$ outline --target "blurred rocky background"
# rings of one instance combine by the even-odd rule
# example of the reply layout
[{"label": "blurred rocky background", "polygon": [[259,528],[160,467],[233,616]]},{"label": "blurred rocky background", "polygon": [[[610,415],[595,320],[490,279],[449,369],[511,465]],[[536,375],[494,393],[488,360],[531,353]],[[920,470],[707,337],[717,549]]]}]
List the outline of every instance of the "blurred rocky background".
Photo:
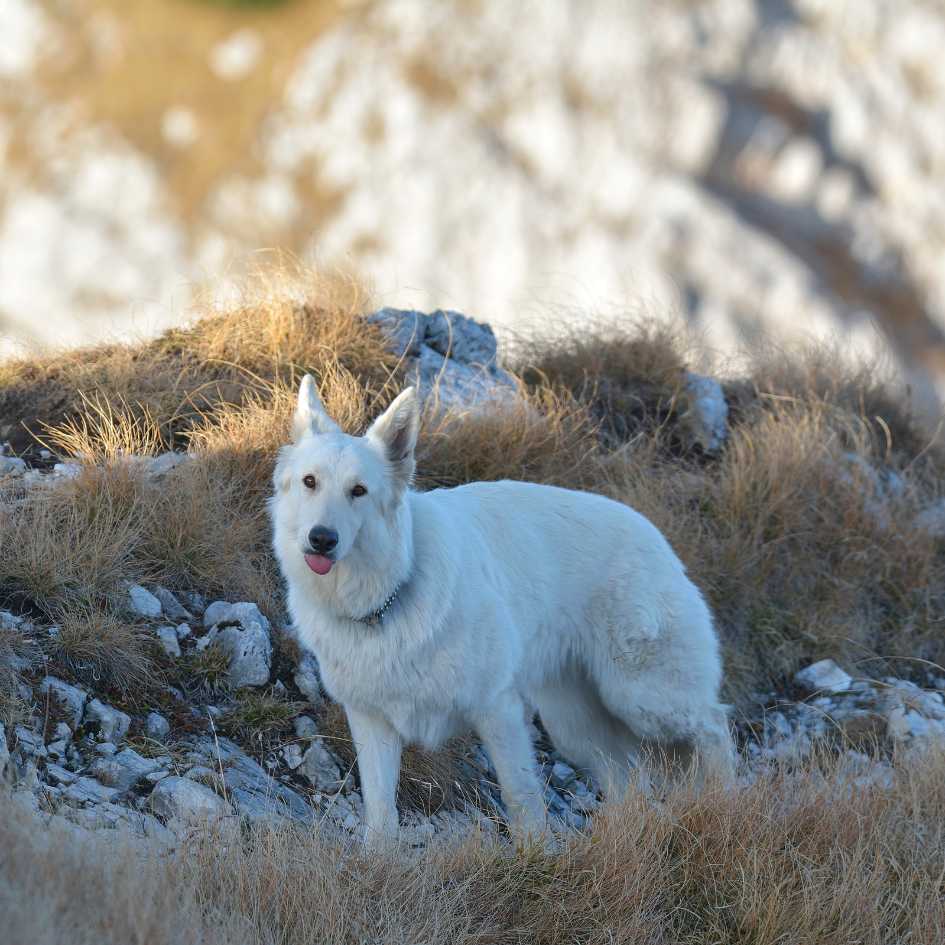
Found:
[{"label": "blurred rocky background", "polygon": [[456,308],[494,324],[500,336],[547,320],[641,312],[653,317],[682,317],[723,355],[773,336],[839,336],[844,350],[888,353],[924,408],[935,407],[945,386],[945,191],[945,67],[945,7],[940,0],[443,0],[242,0],[1,0],[0,16],[0,349],[78,343],[115,335],[145,334],[181,320],[205,284],[222,293],[271,250],[351,271],[370,286],[379,305]]}]

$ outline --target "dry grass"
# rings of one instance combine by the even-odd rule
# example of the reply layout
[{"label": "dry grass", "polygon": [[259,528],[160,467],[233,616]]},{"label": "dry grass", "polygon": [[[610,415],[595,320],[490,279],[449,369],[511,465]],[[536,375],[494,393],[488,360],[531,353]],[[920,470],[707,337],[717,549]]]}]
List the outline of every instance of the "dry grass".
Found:
[{"label": "dry grass", "polygon": [[935,945],[945,939],[945,833],[940,814],[945,802],[945,757],[902,759],[890,786],[859,784],[837,763],[769,777],[728,793],[710,792],[698,798],[682,787],[657,807],[635,796],[601,811],[589,832],[571,836],[556,855],[531,847],[516,849],[479,835],[432,845],[422,852],[383,856],[342,846],[321,831],[262,828],[237,841],[198,835],[169,858],[139,859],[126,844],[100,838],[82,842],[40,831],[6,805],[0,823],[0,897],[10,940],[36,942],[161,943],[366,943],[601,945],[620,942],[684,945],[885,945],[890,942]]},{"label": "dry grass", "polygon": [[[913,656],[945,663],[945,546],[911,526],[917,511],[945,494],[937,447],[881,378],[806,354],[796,363],[786,355],[756,361],[749,380],[727,385],[734,426],[726,448],[713,457],[687,445],[687,405],[679,387],[688,364],[685,343],[673,331],[637,326],[621,337],[613,328],[562,339],[561,346],[519,343],[511,357],[523,376],[519,394],[478,409],[426,409],[418,453],[418,484],[424,488],[506,476],[602,491],[632,504],[662,528],[714,606],[724,647],[728,697],[742,705],[757,691],[781,686],[801,664],[828,655],[881,672],[881,659]],[[81,474],[56,489],[18,493],[7,483],[12,501],[0,502],[0,604],[30,610],[66,627],[51,653],[70,674],[107,680],[117,691],[133,691],[152,658],[136,629],[118,618],[123,580],[152,581],[236,600],[254,600],[278,623],[283,610],[281,586],[270,550],[265,502],[276,449],[286,440],[299,372],[313,371],[328,409],[349,432],[362,432],[402,384],[397,363],[359,313],[367,304],[353,286],[337,281],[284,284],[264,283],[257,299],[147,343],[74,352],[38,363],[14,362],[1,366],[0,418],[14,408],[44,424],[46,442],[83,460]],[[194,457],[156,481],[126,457],[157,452],[171,443],[186,446]],[[185,661],[198,682],[225,685],[218,666]],[[417,756],[418,783],[453,783],[453,771],[433,771]],[[872,470],[884,467],[900,477],[891,491]]]},{"label": "dry grass", "polygon": [[651,434],[677,422],[687,407],[684,386],[687,365],[685,340],[680,329],[662,320],[646,320],[641,317],[627,322],[581,321],[578,328],[562,327],[542,339],[520,338],[512,347],[510,358],[512,366],[531,390],[542,393],[549,389],[568,392],[577,402],[584,404],[599,426],[605,445],[615,447],[640,434]]},{"label": "dry grass", "polygon": [[[114,344],[31,359],[12,360],[0,364],[0,428],[18,450],[31,445],[38,434],[91,457],[102,458],[128,445],[156,447],[155,434],[163,447],[186,446],[189,433],[207,417],[237,406],[272,381],[291,384],[307,370],[319,375],[328,364],[356,373],[362,385],[373,393],[384,389],[397,365],[378,330],[360,317],[369,303],[358,286],[343,276],[317,275],[282,268],[278,277],[258,274],[244,302],[218,314],[211,312],[190,327],[172,330],[151,342]],[[115,415],[133,413],[116,428]],[[50,426],[61,428],[58,438],[47,431]]]}]

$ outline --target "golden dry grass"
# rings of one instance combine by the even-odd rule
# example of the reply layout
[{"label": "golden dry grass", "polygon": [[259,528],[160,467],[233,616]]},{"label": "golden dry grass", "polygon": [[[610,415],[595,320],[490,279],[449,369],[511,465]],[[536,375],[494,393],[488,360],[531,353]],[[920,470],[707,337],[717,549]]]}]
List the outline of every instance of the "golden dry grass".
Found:
[{"label": "golden dry grass", "polygon": [[635,795],[598,813],[589,832],[571,836],[554,855],[534,847],[515,848],[477,834],[391,855],[363,852],[310,828],[256,828],[242,837],[194,836],[173,855],[142,858],[125,843],[101,836],[83,842],[36,829],[33,821],[5,803],[0,821],[0,900],[10,941],[97,943],[285,943],[411,943],[569,945],[648,943],[658,945],[886,945],[890,942],[933,945],[945,940],[945,829],[940,815],[945,802],[945,757],[934,754],[900,761],[890,784],[858,783],[840,763],[821,761],[802,771],[778,773],[729,792],[711,791],[698,796],[681,786],[657,807]]}]

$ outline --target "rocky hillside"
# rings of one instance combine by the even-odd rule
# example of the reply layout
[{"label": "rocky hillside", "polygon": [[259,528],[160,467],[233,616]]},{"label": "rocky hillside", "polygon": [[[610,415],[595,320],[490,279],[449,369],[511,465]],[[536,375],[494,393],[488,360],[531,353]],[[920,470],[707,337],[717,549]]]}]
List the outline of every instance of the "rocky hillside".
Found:
[{"label": "rocky hillside", "polygon": [[697,0],[663,3],[529,2],[513,14],[506,4],[308,1],[255,7],[190,1],[172,18],[158,5],[96,0],[7,0],[0,11],[0,324],[16,338],[62,342],[126,327],[147,332],[176,318],[196,282],[209,277],[215,291],[261,247],[278,247],[325,264],[350,263],[386,297],[425,307],[461,302],[505,331],[547,317],[550,305],[564,317],[647,298],[655,311],[679,311],[727,354],[771,329],[777,334],[840,332],[848,349],[875,348],[871,325],[878,323],[921,403],[931,403],[945,364],[942,177],[945,92],[938,60],[945,30],[938,0]]},{"label": "rocky hillside", "polygon": [[[381,310],[364,317],[352,309],[269,300],[140,347],[95,349],[48,363],[8,362],[0,397],[0,421],[26,420],[45,445],[20,439],[0,460],[0,763],[15,795],[43,817],[91,828],[122,826],[169,849],[198,822],[304,823],[350,836],[362,817],[356,765],[342,713],[322,693],[315,658],[297,648],[268,551],[263,507],[274,450],[284,437],[299,369],[315,370],[330,409],[356,430],[406,382],[418,383],[426,403],[417,479],[421,488],[505,475],[602,490],[640,508],[665,530],[717,611],[745,783],[806,765],[826,752],[859,785],[894,783],[897,762],[945,745],[945,670],[941,670],[945,590],[945,511],[938,449],[873,376],[817,375],[814,363],[757,365],[755,377],[724,385],[688,369],[678,340],[660,330],[583,332],[552,347],[537,341],[500,359],[490,328],[456,313]],[[399,793],[404,824],[417,843],[437,833],[496,832],[504,811],[490,762],[476,742],[461,739],[440,753],[408,752]],[[534,731],[550,814],[565,828],[583,828],[600,806],[596,787],[553,750],[536,719]],[[161,377],[186,385],[169,401]]]}]

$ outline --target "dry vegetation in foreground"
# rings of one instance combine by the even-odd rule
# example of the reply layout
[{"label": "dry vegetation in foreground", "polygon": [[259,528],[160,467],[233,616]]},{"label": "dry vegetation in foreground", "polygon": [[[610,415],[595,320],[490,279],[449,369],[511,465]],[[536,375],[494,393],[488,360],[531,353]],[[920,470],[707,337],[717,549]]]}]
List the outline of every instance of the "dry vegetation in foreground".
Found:
[{"label": "dry vegetation in foreground", "polygon": [[535,848],[513,849],[479,834],[392,856],[365,853],[310,829],[258,829],[239,835],[193,837],[174,854],[140,853],[106,833],[78,838],[35,828],[32,817],[5,803],[0,818],[0,907],[9,941],[82,945],[188,945],[299,943],[414,943],[558,945],[628,943],[687,945],[781,945],[785,942],[825,945],[884,945],[891,942],[936,945],[945,939],[945,756],[934,755],[898,766],[894,784],[863,785],[828,761],[802,772],[777,774],[732,792],[710,792],[697,798],[682,787],[657,807],[634,796],[599,813],[589,834],[572,835],[554,856]]},{"label": "dry vegetation in foreground", "polygon": [[[494,410],[428,409],[419,448],[418,485],[422,488],[510,476],[602,491],[639,508],[664,531],[713,605],[725,647],[729,698],[739,704],[750,692],[780,687],[803,662],[827,656],[880,673],[882,659],[906,657],[945,662],[945,545],[912,525],[916,512],[945,494],[942,447],[910,414],[907,401],[872,368],[850,369],[831,351],[756,357],[746,378],[727,385],[733,432],[719,456],[706,455],[690,436],[684,378],[688,348],[674,331],[639,323],[588,329],[550,341],[520,341],[507,360],[521,379],[521,397]],[[117,615],[114,604],[124,579],[161,582],[173,588],[254,601],[275,618],[281,614],[281,591],[269,548],[265,502],[275,450],[285,440],[299,375],[312,370],[328,408],[350,431],[362,430],[403,385],[402,369],[376,329],[361,318],[368,304],[353,285],[312,277],[287,288],[285,279],[270,281],[243,304],[141,345],[116,345],[0,365],[0,429],[17,429],[21,448],[29,429],[60,454],[81,458],[81,475],[52,492],[0,484],[9,495],[0,506],[0,602],[63,626],[48,655],[63,674],[126,692],[161,674],[138,633]],[[150,482],[125,457],[186,447],[196,458]]]}]

